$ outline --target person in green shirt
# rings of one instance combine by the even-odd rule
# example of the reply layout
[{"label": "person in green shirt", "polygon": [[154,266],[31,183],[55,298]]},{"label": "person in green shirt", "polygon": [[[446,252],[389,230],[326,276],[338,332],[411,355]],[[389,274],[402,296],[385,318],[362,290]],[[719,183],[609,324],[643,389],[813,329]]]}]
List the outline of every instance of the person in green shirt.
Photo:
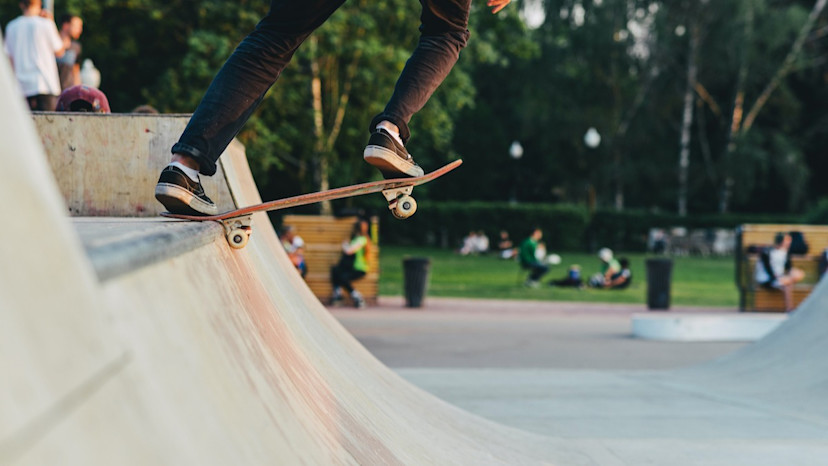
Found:
[{"label": "person in green shirt", "polygon": [[609,287],[622,271],[621,265],[617,259],[615,259],[612,250],[608,248],[603,248],[598,251],[598,256],[601,261],[601,269],[600,274],[597,274],[591,277],[589,283],[591,287],[602,288]]},{"label": "person in green shirt", "polygon": [[349,293],[355,307],[360,308],[365,307],[365,300],[358,290],[353,289],[352,282],[365,276],[368,270],[366,257],[370,250],[371,242],[368,237],[369,225],[367,221],[361,219],[354,226],[350,241],[343,243],[343,253],[341,259],[331,270],[331,280],[333,287],[333,295],[331,301],[333,305],[341,303],[344,297],[343,289]]},{"label": "person in green shirt", "polygon": [[539,242],[543,237],[541,228],[535,228],[530,236],[521,243],[518,253],[518,258],[521,268],[529,270],[529,276],[526,281],[525,286],[534,288],[537,287],[542,276],[546,274],[549,270],[548,266],[543,263],[537,258],[536,254]]}]

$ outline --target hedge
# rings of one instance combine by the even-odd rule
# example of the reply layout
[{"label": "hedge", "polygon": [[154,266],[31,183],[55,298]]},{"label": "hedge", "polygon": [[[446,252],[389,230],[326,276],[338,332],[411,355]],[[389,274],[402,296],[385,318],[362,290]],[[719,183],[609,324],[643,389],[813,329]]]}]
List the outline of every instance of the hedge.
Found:
[{"label": "hedge", "polygon": [[382,242],[386,244],[411,245],[426,245],[457,248],[470,231],[484,231],[494,247],[501,230],[507,231],[514,242],[524,238],[537,226],[544,230],[544,240],[549,247],[561,250],[572,250],[582,248],[584,235],[588,226],[588,212],[581,207],[568,205],[521,204],[472,202],[428,202],[427,206],[422,204],[414,216],[406,220],[400,221],[389,215],[380,215],[381,223],[380,227]]},{"label": "hedge", "polygon": [[[569,204],[546,204],[494,202],[457,202],[421,201],[416,214],[407,220],[398,220],[389,213],[385,203],[375,196],[361,198],[350,207],[338,206],[338,215],[378,215],[380,222],[380,239],[382,244],[410,246],[434,246],[457,249],[470,231],[484,231],[490,240],[491,246],[495,247],[501,229],[507,231],[513,242],[520,243],[536,226],[542,228],[547,249],[558,251],[593,251],[605,246],[621,251],[645,251],[650,229],[680,227],[691,229],[732,229],[744,223],[775,223],[786,224],[815,223],[828,218],[828,200],[805,216],[785,214],[705,214],[682,217],[674,214],[632,209],[617,211],[613,209],[601,209],[591,212],[584,206]],[[274,218],[278,226],[280,220],[277,214]]]},{"label": "hedge", "polygon": [[650,229],[680,227],[691,229],[732,229],[744,223],[803,223],[800,215],[772,214],[710,214],[681,217],[677,215],[636,210],[617,211],[609,209],[600,209],[591,213],[583,206],[564,204],[521,204],[474,202],[429,202],[421,207],[411,219],[400,221],[389,215],[380,215],[382,244],[439,246],[446,248],[457,248],[470,231],[484,231],[494,247],[501,230],[506,230],[514,242],[520,242],[538,225],[544,232],[544,241],[550,250],[567,251],[581,250],[592,251],[604,246],[631,252],[645,250]]}]

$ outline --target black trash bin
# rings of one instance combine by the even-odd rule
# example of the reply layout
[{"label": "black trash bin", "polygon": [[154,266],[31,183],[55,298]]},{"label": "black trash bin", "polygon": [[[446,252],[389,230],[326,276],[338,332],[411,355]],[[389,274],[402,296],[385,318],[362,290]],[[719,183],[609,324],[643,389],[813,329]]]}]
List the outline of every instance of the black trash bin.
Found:
[{"label": "black trash bin", "polygon": [[657,259],[649,259],[646,261],[647,279],[647,304],[649,309],[654,310],[668,310],[670,306],[671,276],[673,263],[672,259],[661,258]]},{"label": "black trash bin", "polygon": [[429,258],[404,258],[403,263],[404,288],[406,307],[422,307],[424,298],[426,293],[430,263]]}]

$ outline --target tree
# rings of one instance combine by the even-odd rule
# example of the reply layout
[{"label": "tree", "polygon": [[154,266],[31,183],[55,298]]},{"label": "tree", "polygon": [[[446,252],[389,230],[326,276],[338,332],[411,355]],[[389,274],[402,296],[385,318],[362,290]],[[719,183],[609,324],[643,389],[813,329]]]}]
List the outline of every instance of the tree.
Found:
[{"label": "tree", "polygon": [[[768,102],[773,92],[783,84],[783,79],[793,70],[797,60],[801,59],[802,48],[817,19],[824,9],[828,0],[816,0],[810,12],[802,23],[787,54],[782,62],[767,82],[751,106],[745,107],[745,88],[749,64],[747,60],[743,59],[740,69],[731,119],[728,141],[725,151],[725,162],[733,159],[737,151],[737,145],[745,140],[748,133],[752,128],[758,115]],[[721,190],[719,212],[726,213],[730,207],[732,192],[735,182],[732,174],[729,170],[725,175]],[[744,38],[748,45],[754,40],[753,30],[754,24],[755,6],[751,0],[744,2],[745,31]],[[749,109],[745,116],[745,108]],[[793,14],[800,13],[793,10]]]}]

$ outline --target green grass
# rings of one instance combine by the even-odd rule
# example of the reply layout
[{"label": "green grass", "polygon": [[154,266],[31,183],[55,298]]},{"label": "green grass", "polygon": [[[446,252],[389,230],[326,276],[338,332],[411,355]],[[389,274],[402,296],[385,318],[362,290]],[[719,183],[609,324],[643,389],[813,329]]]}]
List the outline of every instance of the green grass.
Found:
[{"label": "green grass", "polygon": [[[481,256],[461,256],[450,251],[433,248],[409,248],[384,246],[381,251],[380,296],[403,295],[402,279],[402,261],[404,257],[428,257],[431,261],[428,296],[463,297],[497,299],[516,299],[632,303],[646,303],[646,270],[645,261],[649,256],[642,254],[616,254],[630,258],[633,282],[627,290],[610,290],[558,288],[543,286],[537,289],[526,289],[522,284],[527,274],[519,269],[517,262],[501,260],[493,255]],[[734,283],[734,260],[730,257],[718,258],[678,257],[674,259],[671,290],[671,304],[676,305],[737,307],[738,303],[738,293]],[[579,264],[582,268],[582,276],[587,277],[599,271],[599,260],[595,255],[582,253],[561,253],[562,263],[553,267],[543,281],[565,277],[570,264]]]}]

